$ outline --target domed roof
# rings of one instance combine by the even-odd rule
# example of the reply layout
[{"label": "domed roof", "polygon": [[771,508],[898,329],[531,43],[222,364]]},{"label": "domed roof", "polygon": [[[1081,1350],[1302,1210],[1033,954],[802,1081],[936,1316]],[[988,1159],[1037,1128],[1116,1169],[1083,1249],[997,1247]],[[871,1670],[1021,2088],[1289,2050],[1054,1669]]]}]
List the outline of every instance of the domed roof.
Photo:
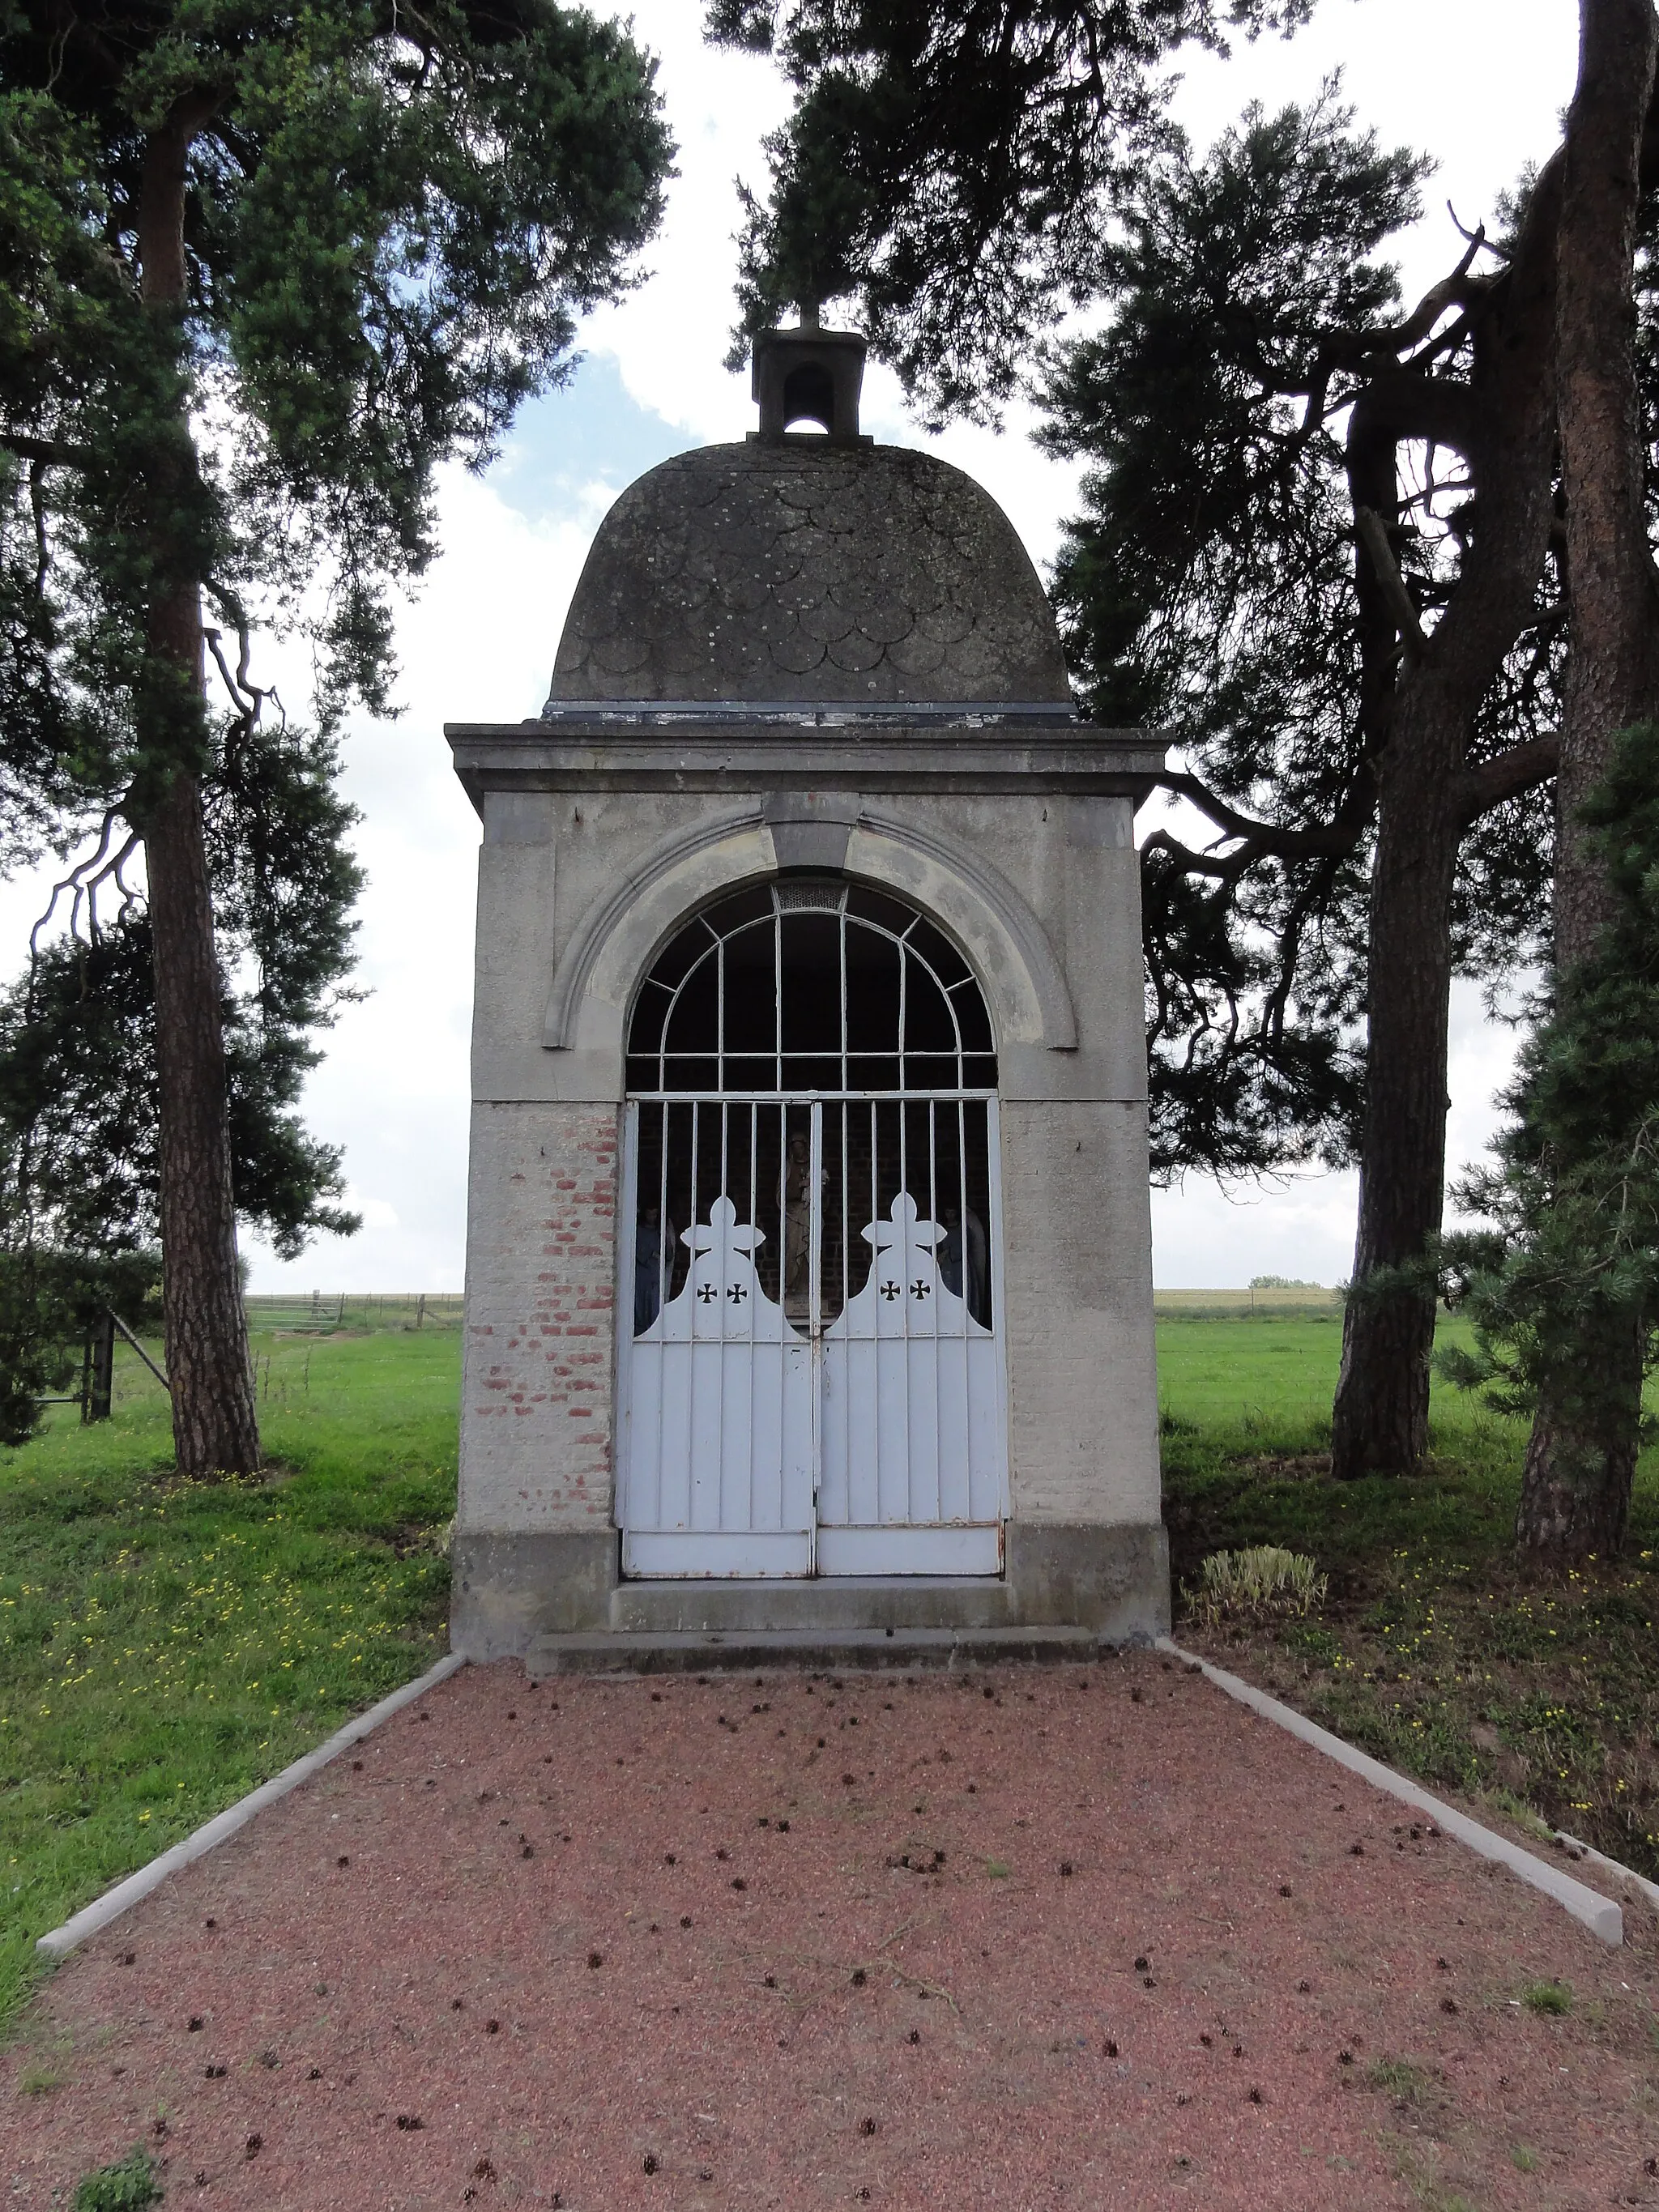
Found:
[{"label": "domed roof", "polygon": [[604,520],[580,579],[561,642],[549,706],[572,701],[1067,702],[1070,694],[1053,616],[1035,568],[1005,514],[972,478],[933,456],[904,448],[794,434],[693,450],[652,470],[623,494]]}]

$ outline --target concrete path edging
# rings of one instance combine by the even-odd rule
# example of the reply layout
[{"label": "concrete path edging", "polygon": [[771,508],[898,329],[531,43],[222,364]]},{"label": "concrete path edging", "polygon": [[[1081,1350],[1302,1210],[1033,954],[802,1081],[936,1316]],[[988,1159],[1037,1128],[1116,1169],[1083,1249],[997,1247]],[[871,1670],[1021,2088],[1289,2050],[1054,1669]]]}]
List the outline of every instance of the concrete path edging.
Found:
[{"label": "concrete path edging", "polygon": [[450,1652],[417,1678],[397,1689],[349,1722],[324,1742],[98,1898],[61,1926],[37,1939],[36,1949],[52,1957],[62,1957],[111,1923],[181,1869],[238,1832],[265,1808],[279,1801],[396,1713],[466,1665],[465,1656]]},{"label": "concrete path edging", "polygon": [[1659,1886],[1622,1863],[1610,1857],[1567,1832],[1557,1830],[1554,1833],[1559,1843],[1577,1859],[1585,1861],[1633,1889],[1655,1908],[1659,1911]]},{"label": "concrete path edging", "polygon": [[1616,1948],[1623,1943],[1623,1917],[1620,1906],[1550,1863],[1449,1806],[1423,1788],[1246,1681],[1180,1648],[1169,1638],[1159,1638],[1155,1648],[1200,1671],[1216,1687],[1332,1759],[1382,1792],[1430,1814],[1443,1831],[1480,1856],[1502,1865],[1560,1905],[1602,1942]]}]

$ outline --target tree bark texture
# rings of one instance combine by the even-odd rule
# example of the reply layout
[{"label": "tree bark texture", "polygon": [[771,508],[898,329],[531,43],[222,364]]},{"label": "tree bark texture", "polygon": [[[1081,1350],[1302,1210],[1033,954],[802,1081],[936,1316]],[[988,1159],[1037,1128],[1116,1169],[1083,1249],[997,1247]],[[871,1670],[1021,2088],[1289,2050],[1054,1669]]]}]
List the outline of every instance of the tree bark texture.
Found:
[{"label": "tree bark texture", "polygon": [[[1567,123],[1559,241],[1559,417],[1567,562],[1570,649],[1557,797],[1554,957],[1564,988],[1612,915],[1611,887],[1581,839],[1578,814],[1588,793],[1606,775],[1616,733],[1659,710],[1659,586],[1648,546],[1644,507],[1645,456],[1637,375],[1633,285],[1642,151],[1659,60],[1659,21],[1650,0],[1582,0],[1579,80]],[[1594,1395],[1606,1412],[1592,1426],[1568,1418],[1546,1378],[1526,1455],[1516,1535],[1522,1553],[1553,1564],[1617,1548],[1624,1535],[1635,1468],[1646,1317],[1632,1314],[1601,1342],[1582,1346],[1575,1401],[1583,1405],[1583,1361],[1601,1370]]]},{"label": "tree bark texture", "polygon": [[[1426,1264],[1443,1207],[1452,896],[1462,836],[1478,808],[1468,755],[1476,715],[1510,647],[1529,619],[1547,556],[1553,502],[1554,242],[1560,178],[1558,161],[1540,176],[1512,264],[1478,313],[1469,411],[1460,429],[1435,393],[1403,375],[1396,388],[1383,383],[1357,404],[1349,438],[1349,479],[1355,503],[1393,518],[1398,508],[1398,447],[1425,437],[1460,444],[1477,493],[1476,522],[1458,585],[1437,628],[1378,706],[1376,847],[1370,908],[1366,1097],[1355,1260],[1333,1418],[1333,1468],[1340,1479],[1412,1469],[1425,1455],[1436,1295]],[[1381,597],[1360,570],[1362,623]],[[1382,643],[1392,662],[1396,635],[1390,623]],[[1366,1291],[1381,1270],[1395,1277]]]},{"label": "tree bark texture", "polygon": [[[149,687],[153,712],[166,720],[170,705],[180,727],[148,732],[163,754],[158,781],[142,808],[155,967],[161,1206],[167,1358],[177,1464],[181,1474],[199,1479],[254,1472],[261,1458],[237,1259],[219,975],[199,784],[187,763],[204,673],[199,577],[188,573],[167,522],[177,469],[194,465],[187,421],[180,421],[173,452],[157,464],[151,549],[157,581],[149,611],[148,646],[161,680]],[[143,297],[157,315],[179,315],[187,294],[184,233],[185,159],[195,118],[178,109],[147,143],[139,220]]]},{"label": "tree bark texture", "polygon": [[257,1469],[261,1454],[238,1267],[227,1122],[225,1063],[220,993],[199,791],[194,777],[175,775],[145,824],[155,983],[163,1285],[167,1368],[177,1463],[180,1472],[200,1480]]}]

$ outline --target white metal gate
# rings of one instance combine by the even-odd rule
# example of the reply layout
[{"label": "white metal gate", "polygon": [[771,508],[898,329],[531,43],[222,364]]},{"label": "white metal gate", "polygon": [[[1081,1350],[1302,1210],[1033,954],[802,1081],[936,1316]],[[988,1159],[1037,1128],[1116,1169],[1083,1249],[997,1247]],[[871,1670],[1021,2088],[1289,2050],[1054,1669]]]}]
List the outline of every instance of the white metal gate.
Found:
[{"label": "white metal gate", "polygon": [[[966,964],[909,908],[840,886],[785,885],[725,903],[675,940],[653,972],[665,1000],[645,999],[633,1025],[624,1167],[618,1496],[629,1576],[774,1576],[997,1573],[1007,1479],[997,1124],[988,1023]],[[860,1092],[845,1086],[863,1063],[891,1085]],[[775,1090],[724,1088],[732,1074],[772,1076]],[[785,1088],[799,1073],[842,1077],[835,1089]],[[813,1001],[803,1023],[789,1012],[803,990]],[[884,964],[858,933],[892,948]],[[833,928],[802,938],[796,918]]]}]

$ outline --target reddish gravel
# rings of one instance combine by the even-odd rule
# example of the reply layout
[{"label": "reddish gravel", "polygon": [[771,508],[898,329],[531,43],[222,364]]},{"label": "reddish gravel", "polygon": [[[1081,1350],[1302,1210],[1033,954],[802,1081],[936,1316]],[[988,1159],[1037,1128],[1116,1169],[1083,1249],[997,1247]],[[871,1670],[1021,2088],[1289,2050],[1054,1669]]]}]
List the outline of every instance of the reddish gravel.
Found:
[{"label": "reddish gravel", "polygon": [[[61,2087],[0,2098],[0,2205],[67,2205],[76,2178],[144,2137],[163,2161],[168,2205],[340,2212],[525,2204],[571,2208],[880,2206],[990,2212],[1133,2208],[1659,2207],[1656,1946],[1650,1923],[1620,1952],[1183,1671],[1143,1655],[1091,1668],[1009,1668],[959,1678],[862,1674],[529,1685],[517,1667],[466,1669],[118,1923],[52,1978],[9,2066],[60,2046]],[[1571,2014],[1540,2018],[1512,2002],[1545,1977],[1571,1986]]]}]

